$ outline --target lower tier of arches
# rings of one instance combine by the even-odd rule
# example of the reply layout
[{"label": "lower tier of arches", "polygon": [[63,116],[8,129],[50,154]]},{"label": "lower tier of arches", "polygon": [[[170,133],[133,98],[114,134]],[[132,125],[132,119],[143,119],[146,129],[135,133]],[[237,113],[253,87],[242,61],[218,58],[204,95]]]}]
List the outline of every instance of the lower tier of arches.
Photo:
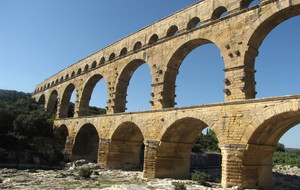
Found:
[{"label": "lower tier of arches", "polygon": [[222,156],[222,187],[239,186],[245,188],[270,189],[272,185],[272,157],[279,139],[290,129],[300,123],[300,95],[289,96],[251,100],[229,103],[188,107],[177,109],[170,109],[133,113],[73,118],[62,120],[54,120],[54,133],[56,137],[65,141],[65,153],[72,159],[85,159],[96,161],[103,168],[131,170],[142,170],[146,178],[190,178],[190,169],[191,151],[197,135],[208,126],[215,133]]}]

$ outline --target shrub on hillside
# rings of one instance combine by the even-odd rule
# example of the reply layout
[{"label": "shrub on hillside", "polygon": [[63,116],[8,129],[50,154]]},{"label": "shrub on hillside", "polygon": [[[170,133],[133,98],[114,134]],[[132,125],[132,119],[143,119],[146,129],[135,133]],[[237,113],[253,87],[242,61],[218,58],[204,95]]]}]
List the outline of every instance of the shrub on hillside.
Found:
[{"label": "shrub on hillside", "polygon": [[186,190],[187,189],[185,185],[186,184],[180,183],[175,182],[171,184],[174,185],[174,190]]},{"label": "shrub on hillside", "polygon": [[51,115],[44,110],[44,106],[40,105],[31,98],[30,95],[25,93],[0,89],[0,134],[5,134],[12,133],[17,135],[21,135],[30,137],[37,136],[48,136],[52,134],[53,119],[51,121]]},{"label": "shrub on hillside", "polygon": [[205,173],[200,171],[196,171],[196,172],[192,174],[192,179],[193,181],[197,181],[200,185],[208,186],[210,185],[206,182],[209,180],[209,175],[208,175]]},{"label": "shrub on hillside", "polygon": [[273,164],[276,165],[287,165],[296,166],[300,166],[300,151],[294,150],[287,150],[284,152],[275,152],[273,156]]},{"label": "shrub on hillside", "polygon": [[89,168],[80,168],[78,173],[80,177],[89,178],[90,178],[91,174],[92,174],[92,170]]}]

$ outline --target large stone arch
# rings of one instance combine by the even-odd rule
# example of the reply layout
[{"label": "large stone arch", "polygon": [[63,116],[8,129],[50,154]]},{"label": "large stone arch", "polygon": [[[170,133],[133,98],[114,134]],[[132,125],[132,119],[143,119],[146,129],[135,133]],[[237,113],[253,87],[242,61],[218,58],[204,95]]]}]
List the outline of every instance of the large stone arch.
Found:
[{"label": "large stone arch", "polygon": [[[121,69],[120,73],[117,73],[119,76],[117,80],[117,82],[115,92],[114,106],[113,108],[115,113],[125,112],[126,108],[126,103],[127,91],[131,77],[138,67],[147,62],[141,59],[135,59],[131,61],[122,69]],[[151,72],[151,68],[149,66],[149,68]]]},{"label": "large stone arch", "polygon": [[259,188],[270,189],[272,188],[272,160],[273,154],[276,148],[276,145],[281,137],[290,129],[296,125],[300,123],[300,119],[299,102],[295,102],[291,103],[283,103],[268,110],[261,114],[256,118],[252,122],[245,132],[244,139],[247,145],[243,156],[243,164],[242,175],[243,187]]},{"label": "large stone arch", "polygon": [[[89,78],[85,84],[82,91],[81,97],[79,103],[79,108],[78,115],[81,116],[86,116],[88,113],[89,108],[89,104],[94,88],[99,81],[101,80],[105,80],[103,76],[100,74],[95,74]],[[106,82],[105,83],[106,85]]]},{"label": "large stone arch", "polygon": [[69,130],[67,126],[63,124],[58,127],[55,127],[53,131],[53,134],[55,138],[59,141],[59,145],[60,145],[59,149],[66,153],[67,153],[66,147],[67,143],[67,139],[69,135]]},{"label": "large stone arch", "polygon": [[64,124],[63,124],[58,127],[54,128],[54,132],[53,133],[55,138],[62,140],[64,140],[65,141],[67,136],[69,136],[69,131],[68,127]]},{"label": "large stone arch", "polygon": [[243,9],[248,8],[251,3],[255,1],[253,0],[241,0],[240,4],[240,8]]},{"label": "large stone arch", "polygon": [[175,96],[176,80],[180,66],[187,55],[191,53],[194,49],[203,45],[211,43],[216,45],[219,49],[218,45],[210,40],[202,38],[197,38],[188,41],[183,44],[174,51],[167,63],[166,69],[163,80],[164,85],[163,87],[163,91],[162,98],[163,96],[162,107],[165,108],[170,107],[174,107],[175,105]]},{"label": "large stone arch", "polygon": [[[261,15],[258,20],[253,23],[245,35],[244,39],[245,43],[244,66],[249,70],[255,71],[255,59],[258,54],[258,50],[264,40],[271,31],[280,24],[286,20],[293,17],[300,15],[300,2],[298,1],[289,2],[281,0],[281,1],[272,2],[278,5],[273,7]],[[252,86],[253,95],[253,99],[255,96],[255,72],[249,72],[244,80],[247,81],[248,85]]]},{"label": "large stone arch", "polygon": [[71,159],[75,160],[82,159],[85,159],[96,162],[98,157],[99,136],[99,135],[94,125],[87,123],[80,128],[75,137],[75,141],[73,146]]},{"label": "large stone arch", "polygon": [[[300,102],[294,101],[290,102],[283,102],[261,113],[256,117],[253,118],[249,123],[251,123],[247,127],[242,137],[241,138],[241,144],[247,144],[251,143],[262,144],[259,140],[260,138],[263,142],[264,141],[266,140],[264,136],[265,135],[270,136],[270,133],[261,134],[262,132],[265,128],[264,128],[268,122],[277,120],[276,119],[276,118],[284,120],[290,115],[293,116],[293,114],[298,114],[299,110],[300,110],[299,103]],[[277,142],[275,138],[274,140],[276,141],[265,142],[263,143],[272,146],[276,144]],[[259,136],[254,135],[257,134],[263,135],[258,139],[257,139]],[[255,143],[253,140],[256,139]],[[279,140],[280,136],[278,139]]]},{"label": "large stone arch", "polygon": [[45,95],[43,94],[38,98],[38,102],[37,100],[38,104],[42,105],[45,105],[46,101]]},{"label": "large stone arch", "polygon": [[75,89],[75,85],[71,83],[65,88],[65,89],[62,96],[60,104],[59,113],[59,118],[64,118],[68,117],[68,110],[69,104],[71,97],[72,94]]},{"label": "large stone arch", "polygon": [[144,153],[144,147],[143,143],[144,139],[142,132],[136,124],[131,122],[125,122],[119,125],[112,135],[109,149],[108,153],[107,166],[113,169],[129,169],[131,170],[142,169],[143,165]]},{"label": "large stone arch", "polygon": [[190,173],[190,158],[191,150],[197,136],[202,130],[208,126],[206,123],[198,119],[188,117],[177,120],[167,128],[162,137],[157,151],[156,162],[156,166],[155,177],[160,177],[183,178],[188,178]]},{"label": "large stone arch", "polygon": [[48,99],[46,108],[47,112],[52,113],[56,113],[57,109],[58,99],[58,92],[55,90],[53,90],[50,94],[49,99]]}]

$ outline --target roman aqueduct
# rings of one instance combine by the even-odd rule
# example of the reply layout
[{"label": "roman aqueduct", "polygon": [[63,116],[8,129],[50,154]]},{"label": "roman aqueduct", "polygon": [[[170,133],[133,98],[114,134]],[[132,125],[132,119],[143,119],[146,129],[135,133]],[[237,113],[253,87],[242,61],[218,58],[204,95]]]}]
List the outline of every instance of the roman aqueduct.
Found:
[{"label": "roman aqueduct", "polygon": [[[258,49],[267,35],[279,24],[290,18],[300,14],[300,0],[261,0],[259,5],[248,7],[253,0],[202,0],[146,27],[116,42],[72,65],[47,79],[36,87],[32,97],[37,101],[44,104],[47,111],[57,110],[54,125],[56,135],[66,139],[65,152],[74,159],[81,158],[96,160],[102,167],[114,169],[134,169],[143,164],[144,177],[153,178],[160,177],[185,178],[189,176],[190,158],[191,149],[197,135],[208,126],[216,133],[222,153],[222,187],[240,186],[246,188],[263,188],[268,189],[272,184],[272,156],[278,141],[285,132],[300,122],[300,95],[295,95],[257,99],[255,89],[255,58],[258,54]],[[180,66],[184,58],[194,49],[207,43],[214,43],[219,49],[224,62],[224,103],[221,103],[175,108],[175,96],[176,78]],[[147,111],[126,113],[126,104],[127,88],[134,71],[145,62],[150,67],[152,80],[151,109]],[[87,116],[90,98],[96,83],[104,79],[107,87],[107,114],[91,116]],[[67,118],[68,105],[73,91],[77,93],[73,118]],[[226,16],[220,17],[226,12]]]}]

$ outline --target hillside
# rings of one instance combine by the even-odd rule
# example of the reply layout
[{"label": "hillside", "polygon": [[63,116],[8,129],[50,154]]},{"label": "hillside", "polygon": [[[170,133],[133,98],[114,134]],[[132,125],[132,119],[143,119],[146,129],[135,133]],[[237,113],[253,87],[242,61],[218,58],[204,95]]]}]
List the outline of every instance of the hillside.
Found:
[{"label": "hillside", "polygon": [[62,149],[65,142],[61,142],[53,138],[53,133],[52,129],[53,123],[53,116],[44,111],[43,105],[40,105],[33,100],[28,93],[6,90],[0,90],[0,166],[5,167],[45,167],[60,166],[60,162],[63,161],[64,157],[62,153]]}]

